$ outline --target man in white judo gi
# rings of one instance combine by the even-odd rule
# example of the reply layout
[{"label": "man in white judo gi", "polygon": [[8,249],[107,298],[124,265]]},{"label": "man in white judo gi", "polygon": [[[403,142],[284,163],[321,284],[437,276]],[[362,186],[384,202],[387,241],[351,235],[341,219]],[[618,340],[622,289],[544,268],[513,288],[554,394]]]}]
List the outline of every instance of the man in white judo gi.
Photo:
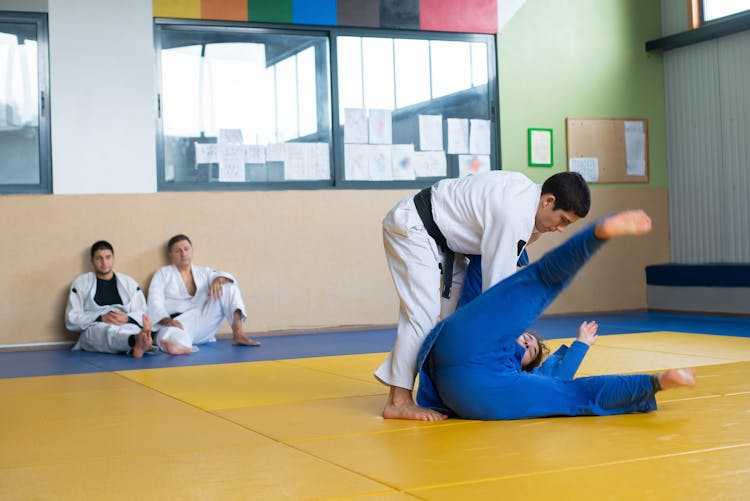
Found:
[{"label": "man in white judo gi", "polygon": [[135,358],[141,358],[143,353],[153,352],[150,321],[146,314],[147,306],[143,292],[134,279],[122,273],[114,273],[114,251],[112,245],[105,241],[98,241],[92,245],[90,253],[93,271],[77,276],[72,283],[66,308],[65,321],[66,328],[80,334],[78,341],[73,349],[97,352],[130,354]]},{"label": "man in white judo gi", "polygon": [[376,378],[391,388],[383,412],[383,418],[430,420],[446,419],[446,415],[416,406],[412,394],[416,372],[417,356],[424,339],[441,317],[445,317],[454,311],[459,300],[466,267],[466,255],[482,255],[482,281],[484,291],[516,271],[518,259],[525,247],[545,232],[562,231],[575,221],[587,215],[590,207],[590,193],[585,180],[578,173],[566,172],[553,175],[542,185],[535,184],[522,174],[504,171],[492,171],[487,173],[443,180],[400,202],[383,219],[383,232],[386,257],[400,302],[400,309],[396,340],[392,352],[375,373]]},{"label": "man in white judo gi", "polygon": [[224,318],[231,325],[233,336],[233,345],[259,346],[260,343],[244,335],[244,323],[246,319],[246,309],[235,279],[231,274],[192,264],[193,254],[192,242],[186,235],[178,234],[169,240],[167,248],[171,265],[163,267],[156,271],[150,283],[148,298],[148,306],[149,316],[156,320],[153,328],[157,333],[156,342],[163,350],[171,354],[187,354],[198,349],[194,345],[215,341],[215,335]]}]

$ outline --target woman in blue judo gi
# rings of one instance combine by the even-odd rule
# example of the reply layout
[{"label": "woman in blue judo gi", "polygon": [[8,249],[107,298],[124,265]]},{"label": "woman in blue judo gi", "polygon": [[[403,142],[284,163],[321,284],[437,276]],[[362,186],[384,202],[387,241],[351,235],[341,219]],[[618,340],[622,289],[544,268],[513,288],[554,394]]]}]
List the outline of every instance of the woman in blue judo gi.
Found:
[{"label": "woman in blue judo gi", "polygon": [[550,416],[605,415],[656,410],[655,394],[658,390],[695,385],[695,371],[691,369],[671,369],[659,375],[608,375],[572,379],[589,346],[596,340],[596,323],[583,323],[577,340],[569,347],[564,346],[539,366],[543,349],[537,338],[526,331],[552,301],[569,283],[575,274],[608,239],[620,236],[645,234],[651,230],[651,220],[645,212],[638,210],[622,212],[596,222],[538,260],[484,292],[472,298],[480,288],[476,272],[481,266],[478,259],[472,259],[467,276],[466,296],[457,311],[436,326],[425,340],[419,355],[420,382],[417,397],[418,404],[450,416],[487,420],[532,418]]}]

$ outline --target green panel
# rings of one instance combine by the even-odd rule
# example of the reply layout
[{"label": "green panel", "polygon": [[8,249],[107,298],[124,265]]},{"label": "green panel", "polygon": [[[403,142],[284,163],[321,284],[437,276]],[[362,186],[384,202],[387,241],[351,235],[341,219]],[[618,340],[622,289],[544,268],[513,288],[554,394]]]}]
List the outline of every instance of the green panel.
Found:
[{"label": "green panel", "polygon": [[[664,80],[662,55],[644,52],[645,41],[660,37],[660,3],[652,0],[578,0],[574,2],[561,2],[546,0],[527,0],[516,14],[502,29],[498,38],[501,145],[503,169],[523,172],[539,183],[551,174],[566,169],[567,155],[565,125],[565,117],[647,118],[649,127],[650,187],[667,187]],[[554,132],[554,169],[527,167],[527,128],[552,128]],[[642,184],[616,186],[647,186]]]},{"label": "green panel", "polygon": [[253,22],[285,23],[292,24],[292,0],[248,0],[248,21]]}]

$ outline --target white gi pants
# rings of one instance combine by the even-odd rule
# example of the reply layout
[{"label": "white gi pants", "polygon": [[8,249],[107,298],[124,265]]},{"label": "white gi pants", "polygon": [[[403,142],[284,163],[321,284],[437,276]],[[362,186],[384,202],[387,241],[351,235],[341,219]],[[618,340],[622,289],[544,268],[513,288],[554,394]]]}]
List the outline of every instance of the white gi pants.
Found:
[{"label": "white gi pants", "polygon": [[236,310],[240,310],[243,322],[246,318],[245,307],[241,296],[240,289],[233,283],[227,283],[222,286],[222,296],[218,299],[212,299],[208,296],[203,306],[193,308],[182,313],[174,318],[182,324],[183,328],[171,326],[162,326],[158,332],[156,340],[160,347],[162,341],[171,340],[190,348],[194,345],[215,341],[215,335],[224,319],[231,325],[233,321],[233,315]]},{"label": "white gi pants", "polygon": [[425,338],[439,320],[454,311],[460,297],[466,270],[466,258],[460,254],[456,254],[451,295],[450,299],[441,298],[441,272],[439,267],[444,257],[433,238],[429,236],[410,196],[398,203],[383,220],[383,236],[387,262],[400,300],[400,306],[397,336],[392,352],[374,374],[382,383],[411,390],[416,376],[418,353]]},{"label": "white gi pants", "polygon": [[141,331],[141,327],[132,323],[128,323],[120,325],[115,325],[103,322],[97,322],[86,328],[80,335],[78,342],[73,349],[80,349],[91,352],[120,353],[128,352],[131,348],[128,343],[129,336],[137,334]]}]

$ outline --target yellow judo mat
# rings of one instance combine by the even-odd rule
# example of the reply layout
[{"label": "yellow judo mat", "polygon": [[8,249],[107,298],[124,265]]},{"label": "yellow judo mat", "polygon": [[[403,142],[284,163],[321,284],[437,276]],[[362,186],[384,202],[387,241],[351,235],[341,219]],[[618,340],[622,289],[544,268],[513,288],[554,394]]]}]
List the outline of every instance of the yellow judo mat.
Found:
[{"label": "yellow judo mat", "polygon": [[[670,367],[697,366],[697,387],[657,393],[658,411],[647,414],[483,422],[452,419],[436,423],[384,420],[379,415],[387,390],[370,375],[386,354],[372,354],[0,380],[0,500],[57,499],[217,499],[358,499],[375,500],[574,499],[579,500],[750,499],[750,338],[655,332],[602,336],[590,351],[578,375],[659,371]],[[568,339],[549,342],[553,349]]]}]

